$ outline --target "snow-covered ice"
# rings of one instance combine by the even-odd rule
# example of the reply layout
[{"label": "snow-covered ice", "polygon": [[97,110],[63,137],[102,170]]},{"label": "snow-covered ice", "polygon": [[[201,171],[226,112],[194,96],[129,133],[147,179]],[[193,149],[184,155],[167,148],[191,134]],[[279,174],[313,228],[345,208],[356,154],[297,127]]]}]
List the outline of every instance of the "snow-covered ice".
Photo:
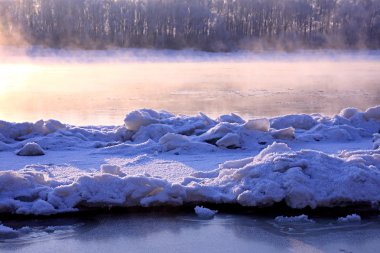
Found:
[{"label": "snow-covered ice", "polygon": [[[291,208],[320,207],[330,207],[365,204],[376,206],[380,201],[380,150],[378,145],[380,126],[380,105],[363,111],[355,108],[348,108],[331,117],[319,114],[288,115],[271,118],[260,118],[245,120],[235,114],[225,115],[213,119],[202,113],[193,116],[175,115],[169,112],[144,109],[131,112],[126,115],[123,126],[71,126],[55,120],[41,121],[34,123],[11,123],[0,120],[0,212],[24,214],[49,214],[75,211],[85,207],[134,206],[151,206],[214,203],[225,203],[246,206],[271,206],[282,201]],[[46,155],[38,157],[17,156],[23,149],[28,156],[39,150]]]}]

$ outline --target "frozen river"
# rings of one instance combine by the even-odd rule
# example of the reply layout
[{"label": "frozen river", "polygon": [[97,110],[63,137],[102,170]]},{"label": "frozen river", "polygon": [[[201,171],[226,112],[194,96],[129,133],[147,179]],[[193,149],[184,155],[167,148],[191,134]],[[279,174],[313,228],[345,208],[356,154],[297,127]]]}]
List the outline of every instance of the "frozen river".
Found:
[{"label": "frozen river", "polygon": [[58,250],[61,252],[157,252],[285,252],[376,252],[380,246],[378,236],[380,229],[380,218],[370,218],[357,222],[342,224],[337,223],[336,219],[315,218],[315,223],[296,222],[292,223],[277,223],[273,217],[266,217],[254,215],[240,215],[220,214],[211,220],[203,220],[198,218],[193,214],[151,214],[99,215],[91,218],[61,219],[35,219],[31,222],[22,221],[12,222],[18,226],[22,226],[26,224],[31,227],[30,231],[16,238],[0,238],[0,252],[52,252]]}]

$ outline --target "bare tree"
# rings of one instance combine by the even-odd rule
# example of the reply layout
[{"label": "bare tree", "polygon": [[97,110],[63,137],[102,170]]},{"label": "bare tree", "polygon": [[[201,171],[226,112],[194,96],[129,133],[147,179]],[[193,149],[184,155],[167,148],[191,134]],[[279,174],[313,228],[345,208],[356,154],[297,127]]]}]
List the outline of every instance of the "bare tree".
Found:
[{"label": "bare tree", "polygon": [[16,0],[0,0],[0,43],[16,43],[21,38],[29,44],[61,48],[77,47],[86,49],[115,47],[170,48],[174,49],[191,48],[213,51],[225,51],[243,49],[265,48],[290,50],[297,48],[380,48],[380,0]]}]

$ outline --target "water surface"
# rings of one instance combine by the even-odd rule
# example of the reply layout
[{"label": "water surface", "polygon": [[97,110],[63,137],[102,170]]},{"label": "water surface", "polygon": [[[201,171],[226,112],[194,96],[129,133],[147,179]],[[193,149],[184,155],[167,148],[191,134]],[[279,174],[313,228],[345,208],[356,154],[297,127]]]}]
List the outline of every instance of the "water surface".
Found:
[{"label": "water surface", "polygon": [[316,218],[314,223],[297,223],[279,224],[274,221],[273,217],[265,217],[253,215],[220,214],[211,220],[202,220],[194,214],[158,215],[160,214],[127,214],[123,215],[101,215],[86,219],[55,219],[27,221],[7,221],[14,226],[30,225],[31,231],[14,238],[0,238],[0,252],[52,252],[58,249],[62,252],[186,252],[376,252],[380,246],[378,235],[380,231],[380,220],[376,218],[364,219],[359,223],[338,224],[335,219]]},{"label": "water surface", "polygon": [[0,119],[10,121],[33,121],[52,118],[74,124],[121,124],[126,113],[139,108],[162,109],[181,114],[195,114],[200,111],[214,117],[224,113],[234,112],[246,117],[269,116],[293,113],[312,113],[319,112],[330,115],[338,113],[342,108],[353,106],[361,109],[380,104],[380,58],[352,57],[342,57],[337,60],[330,57],[319,58],[315,56],[273,58],[240,58],[232,56],[225,58],[213,56],[193,58],[189,55],[185,58],[157,57],[152,61],[141,56],[129,61],[118,60],[108,57],[105,61],[97,59],[94,55],[82,53],[80,59],[54,55],[32,59],[12,57],[0,64]]}]

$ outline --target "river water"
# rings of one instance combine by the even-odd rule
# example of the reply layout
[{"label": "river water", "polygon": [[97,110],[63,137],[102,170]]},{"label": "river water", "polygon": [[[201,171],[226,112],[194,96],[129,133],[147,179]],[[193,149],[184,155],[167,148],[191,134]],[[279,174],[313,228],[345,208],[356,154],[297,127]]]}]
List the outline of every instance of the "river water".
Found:
[{"label": "river water", "polygon": [[30,221],[7,221],[11,225],[20,227],[24,225],[30,226],[29,231],[12,238],[0,238],[0,252],[108,252],[251,252],[377,252],[380,246],[379,236],[380,230],[380,219],[376,217],[363,219],[361,222],[341,224],[332,218],[314,218],[315,222],[276,223],[273,218],[254,215],[218,214],[213,220],[204,220],[199,218],[194,214],[152,214],[107,214],[94,216],[89,218],[34,219]]},{"label": "river water", "polygon": [[238,58],[233,54],[225,58],[212,55],[193,57],[188,55],[184,58],[177,58],[165,55],[150,60],[140,56],[127,61],[108,57],[99,59],[97,54],[62,58],[57,55],[31,58],[7,57],[0,65],[0,119],[8,121],[36,121],[40,119],[58,119],[67,123],[84,125],[95,124],[122,124],[125,114],[130,111],[141,108],[163,109],[178,114],[195,114],[201,111],[213,117],[233,112],[245,117],[270,116],[294,113],[322,113],[330,115],[339,113],[342,108],[353,106],[361,109],[380,104],[380,55],[368,59],[368,56],[346,57],[341,56],[336,59],[325,54],[322,58],[305,56],[301,57],[292,55],[284,57]]}]

